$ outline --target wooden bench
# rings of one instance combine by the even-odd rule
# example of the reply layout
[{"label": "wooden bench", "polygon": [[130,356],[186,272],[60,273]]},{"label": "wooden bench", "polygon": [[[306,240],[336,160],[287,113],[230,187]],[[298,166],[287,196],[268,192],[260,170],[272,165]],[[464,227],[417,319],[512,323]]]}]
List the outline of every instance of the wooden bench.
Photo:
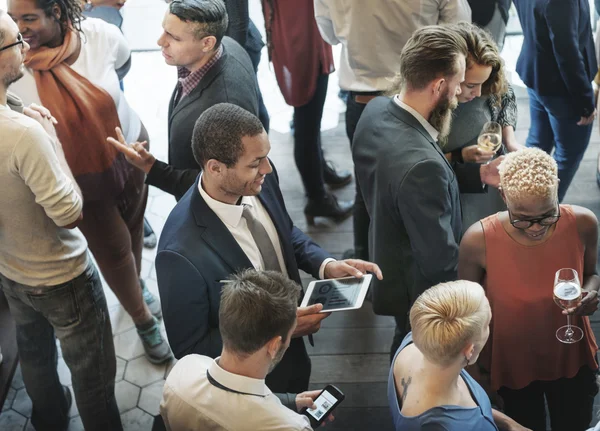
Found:
[{"label": "wooden bench", "polygon": [[0,365],[0,409],[3,406],[12,382],[13,377],[18,363],[18,351],[16,341],[16,336],[15,323],[10,313],[7,301],[2,291],[0,291],[0,346],[2,353],[3,359]]}]

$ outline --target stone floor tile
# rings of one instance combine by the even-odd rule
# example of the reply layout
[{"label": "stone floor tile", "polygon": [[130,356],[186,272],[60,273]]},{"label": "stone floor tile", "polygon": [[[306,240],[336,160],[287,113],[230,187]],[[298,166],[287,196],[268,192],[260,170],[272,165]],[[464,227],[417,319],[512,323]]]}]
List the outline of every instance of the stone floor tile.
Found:
[{"label": "stone floor tile", "polygon": [[160,402],[162,398],[162,394],[164,385],[164,380],[162,380],[142,389],[139,402],[138,407],[142,409],[151,415],[155,416],[159,414],[159,408]]},{"label": "stone floor tile", "polygon": [[5,431],[23,431],[24,428],[27,421],[27,418],[21,415],[13,410],[9,410],[0,414],[0,430]]},{"label": "stone floor tile", "polygon": [[[31,417],[32,407],[32,401],[27,393],[25,388],[17,390],[12,406],[12,410],[18,413],[27,418]],[[1,426],[0,429],[4,430]],[[6,413],[2,413],[3,416]]]},{"label": "stone floor tile", "polygon": [[12,388],[16,390],[23,388],[25,387],[23,380],[20,363],[16,368],[11,385]]},{"label": "stone floor tile", "polygon": [[129,382],[141,387],[147,386],[157,381],[164,379],[166,365],[156,365],[149,363],[145,357],[140,357],[128,362],[125,373],[124,379]]},{"label": "stone floor tile", "polygon": [[71,374],[70,370],[66,364],[63,358],[59,358],[57,368],[58,373],[60,381],[63,385],[69,386],[72,385],[72,381]]},{"label": "stone floor tile", "polygon": [[110,311],[110,315],[112,330],[114,335],[122,333],[127,331],[135,327],[135,324],[130,316],[121,305],[113,307]]},{"label": "stone floor tile", "polygon": [[125,413],[121,415],[122,422],[124,431],[147,431],[151,430],[153,422],[153,417],[139,408],[136,408]]},{"label": "stone floor tile", "polygon": [[[162,217],[166,219],[176,204],[176,202],[172,195],[164,194],[154,197],[152,205],[150,208],[150,212],[155,215]],[[162,231],[162,228],[159,229]]]},{"label": "stone floor tile", "polygon": [[142,343],[135,328],[118,335],[114,336],[115,351],[117,356],[126,360],[130,360],[143,355],[144,351]]},{"label": "stone floor tile", "polygon": [[142,261],[142,268],[140,273],[140,277],[145,280],[149,277],[152,269],[154,265],[154,261],[143,258]]},{"label": "stone floor tile", "polygon": [[2,412],[11,408],[11,407],[16,395],[16,390],[11,387],[8,391],[7,394],[4,404],[2,408]]},{"label": "stone floor tile", "polygon": [[31,419],[28,419],[26,425],[24,429],[24,431],[36,431],[31,421]]},{"label": "stone floor tile", "polygon": [[115,382],[119,382],[119,381],[123,380],[124,376],[125,369],[127,365],[127,361],[121,358],[117,357],[116,360],[116,373]]},{"label": "stone floor tile", "polygon": [[68,431],[85,431],[80,415],[76,417],[70,419]]},{"label": "stone floor tile", "polygon": [[130,410],[137,406],[140,392],[140,388],[128,382],[123,380],[115,385],[115,395],[118,407],[119,407],[119,412],[122,413]]},{"label": "stone floor tile", "polygon": [[69,389],[71,393],[72,401],[71,407],[69,411],[69,418],[72,418],[80,416],[79,415],[78,407],[76,402],[75,395],[73,391],[73,387],[69,385]]}]

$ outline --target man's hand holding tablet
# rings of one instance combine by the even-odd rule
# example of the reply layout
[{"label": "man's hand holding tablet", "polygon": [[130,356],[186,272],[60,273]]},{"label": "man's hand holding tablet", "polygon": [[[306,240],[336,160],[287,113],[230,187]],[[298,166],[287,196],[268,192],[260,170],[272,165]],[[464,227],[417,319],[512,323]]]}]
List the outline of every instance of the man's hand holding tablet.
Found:
[{"label": "man's hand holding tablet", "polygon": [[353,259],[340,261],[332,261],[327,264],[324,271],[325,279],[311,282],[303,299],[300,310],[308,306],[316,307],[322,305],[318,313],[328,313],[330,312],[357,309],[361,307],[369,287],[372,278],[372,274],[365,274],[372,271],[379,280],[383,278],[380,268],[374,263]]}]

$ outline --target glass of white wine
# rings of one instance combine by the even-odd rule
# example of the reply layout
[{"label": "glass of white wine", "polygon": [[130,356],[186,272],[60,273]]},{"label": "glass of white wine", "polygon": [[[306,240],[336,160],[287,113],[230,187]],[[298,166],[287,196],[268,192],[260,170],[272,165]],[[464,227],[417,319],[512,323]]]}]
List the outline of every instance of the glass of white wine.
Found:
[{"label": "glass of white wine", "polygon": [[491,121],[485,123],[479,135],[477,143],[478,147],[484,150],[496,153],[502,145],[502,129],[499,123]]},{"label": "glass of white wine", "polygon": [[[577,271],[569,268],[557,270],[555,277],[554,288],[554,301],[561,309],[568,309],[576,307],[581,300],[582,294],[579,278]],[[583,332],[581,328],[571,325],[571,315],[567,313],[567,325],[559,328],[556,332],[556,336],[559,341],[566,344],[572,344],[580,341],[583,337]]]}]

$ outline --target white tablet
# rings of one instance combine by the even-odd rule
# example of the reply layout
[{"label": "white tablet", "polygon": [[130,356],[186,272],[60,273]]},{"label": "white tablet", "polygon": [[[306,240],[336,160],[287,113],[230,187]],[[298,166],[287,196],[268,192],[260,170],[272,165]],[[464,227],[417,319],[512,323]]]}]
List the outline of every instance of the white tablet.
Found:
[{"label": "white tablet", "polygon": [[313,281],[309,284],[301,305],[303,307],[309,306],[318,303],[324,304],[322,312],[329,312],[351,310],[361,308],[365,297],[372,279],[372,274],[366,274],[361,278],[349,277],[336,279],[332,279]]}]

